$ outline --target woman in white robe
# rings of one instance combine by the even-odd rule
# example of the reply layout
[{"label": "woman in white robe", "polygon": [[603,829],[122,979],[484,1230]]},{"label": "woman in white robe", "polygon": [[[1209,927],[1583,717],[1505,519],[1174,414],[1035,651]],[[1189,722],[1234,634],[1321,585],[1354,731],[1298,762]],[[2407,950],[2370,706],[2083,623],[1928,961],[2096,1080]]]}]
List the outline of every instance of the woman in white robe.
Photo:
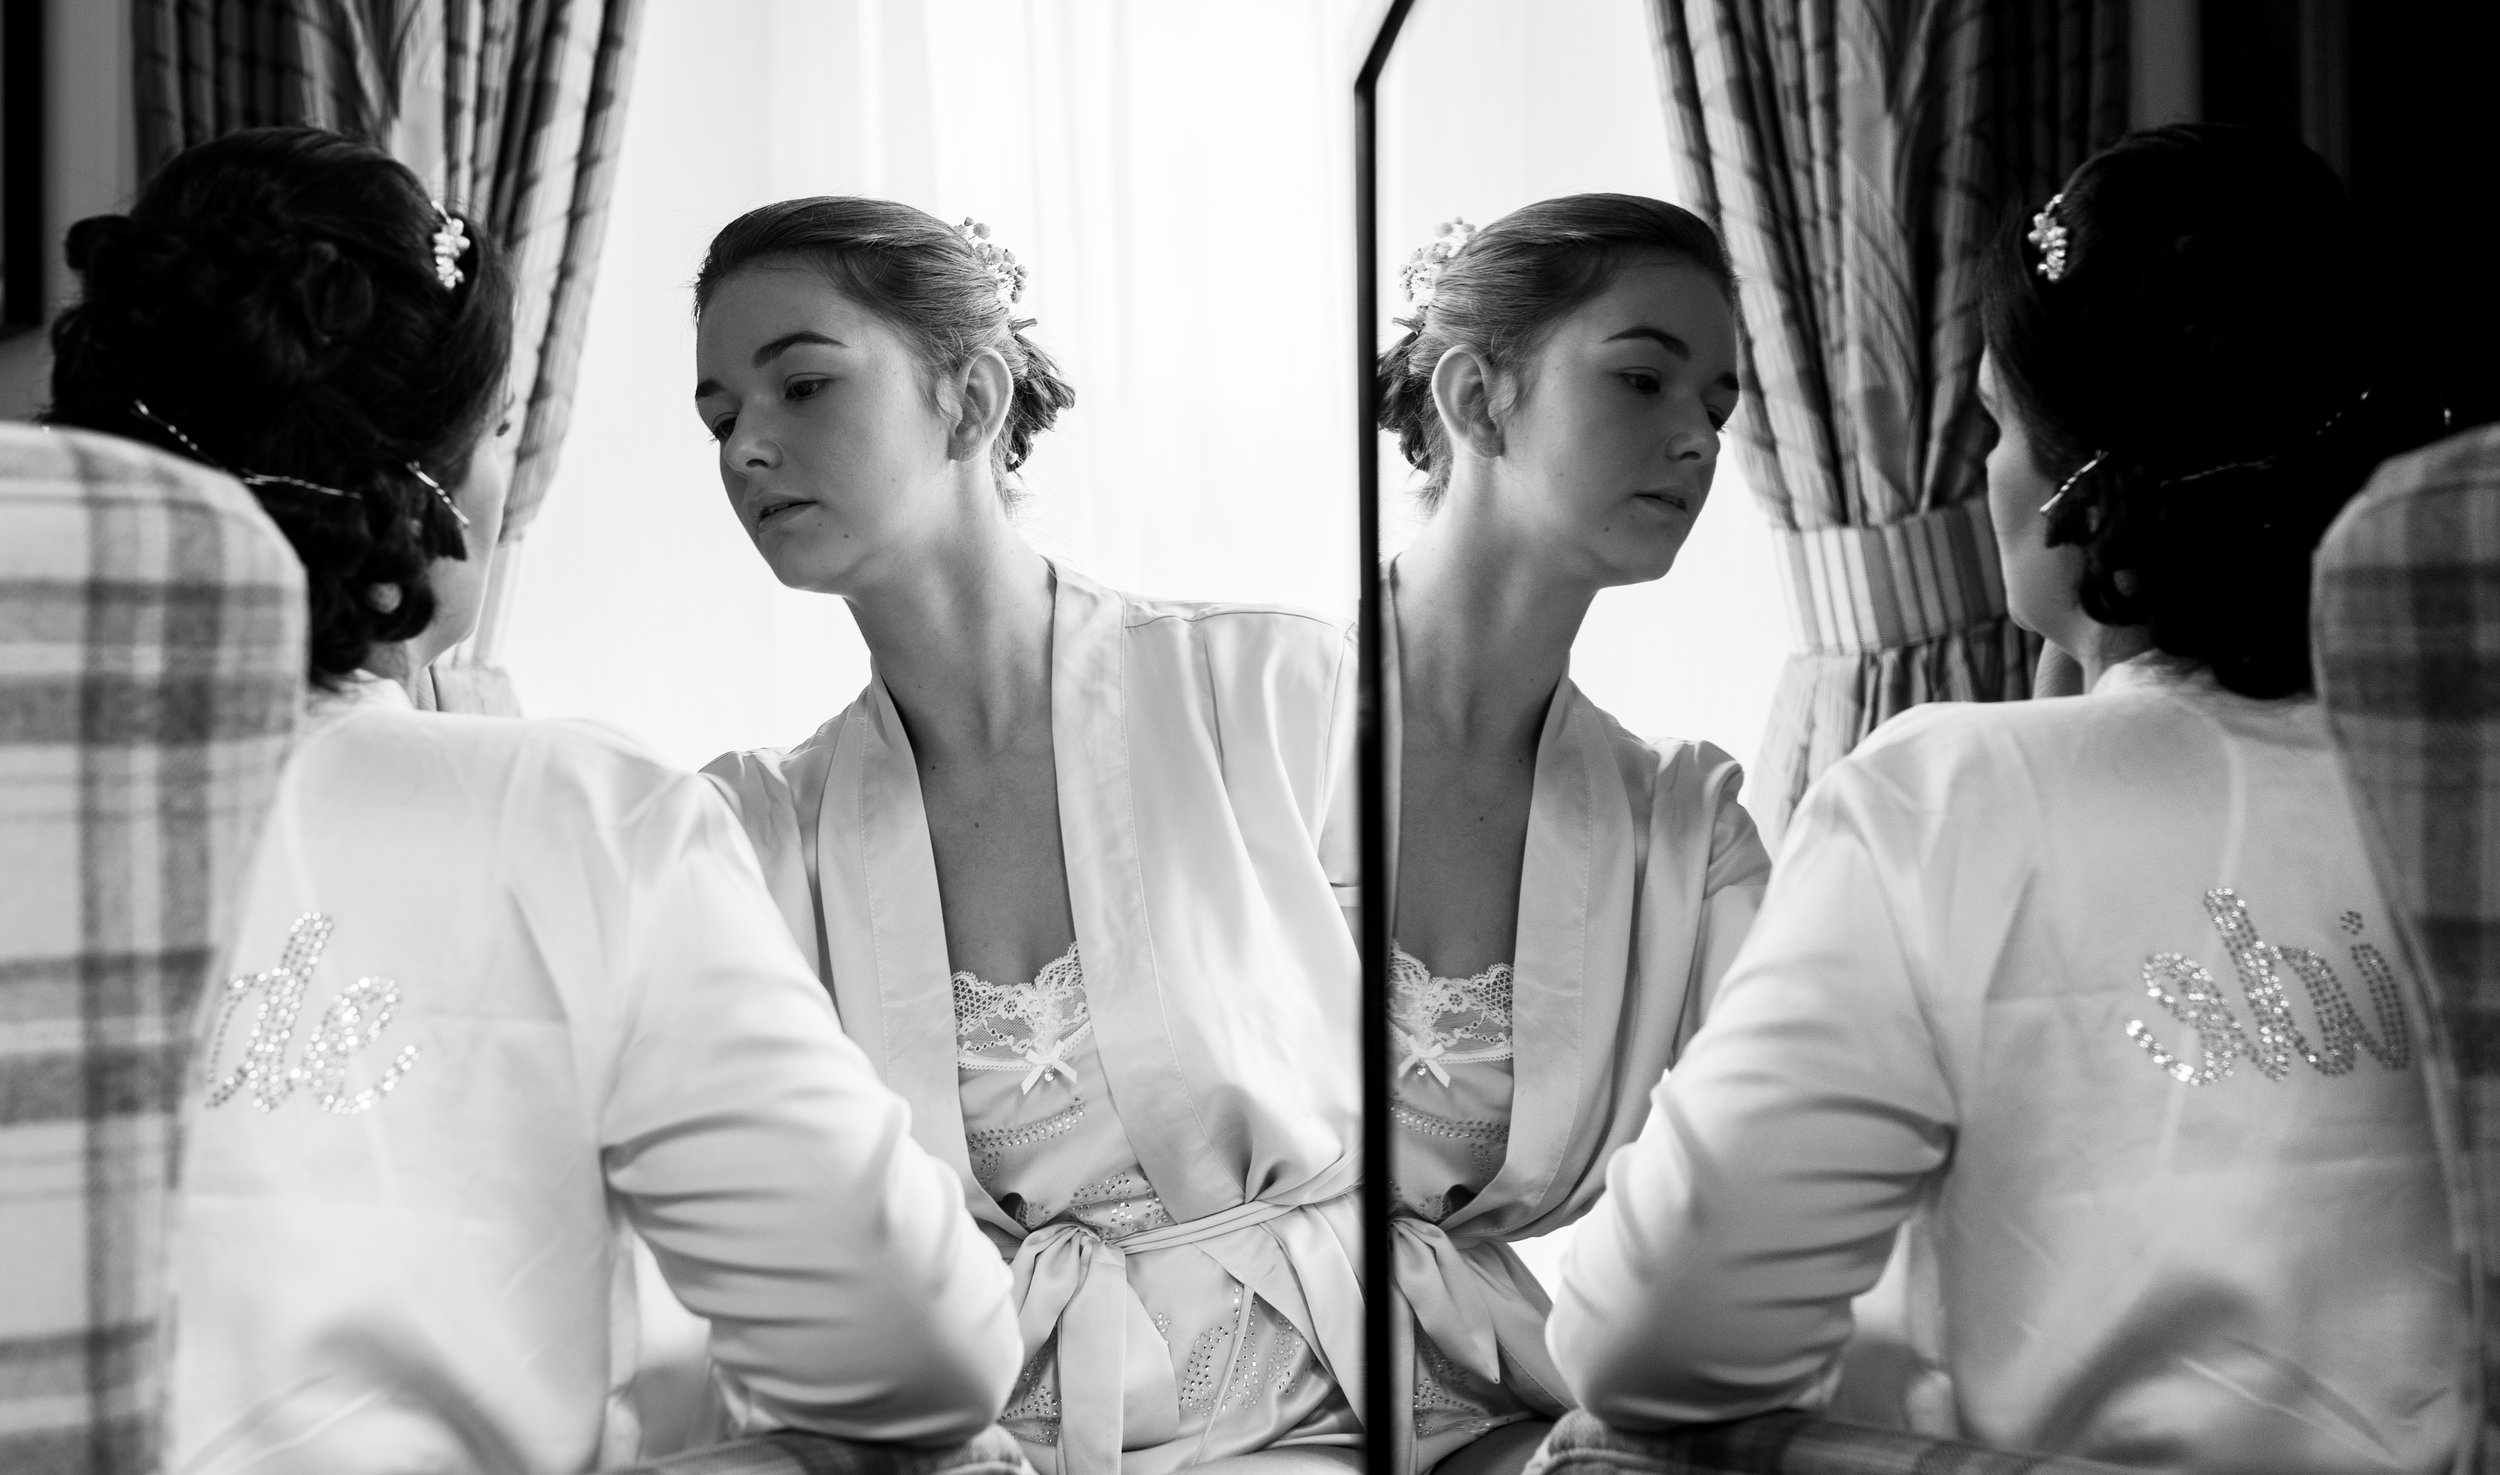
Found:
[{"label": "woman in white robe", "polygon": [[845,597],[876,662],[862,697],[796,748],[729,753],[709,768],[735,800],[791,931],[816,960],[844,1024],[912,1108],[918,1140],[959,1172],[965,1201],[1012,1267],[1029,1362],[1004,1421],[1044,1472],[1145,1475],[1237,1456],[1271,1463],[1350,1463],[1358,1431],[1343,1388],[1360,1385],[1354,953],[1341,909],[1352,899],[1351,648],[1338,626],[1291,610],[1146,601],[1106,589],[1026,548],[1007,518],[1000,487],[1070,393],[1009,313],[1021,272],[996,246],[889,201],[817,198],[762,208],[722,230],[699,277],[698,408],[716,436],[730,503],[783,583]]},{"label": "woman in white robe", "polygon": [[2086,163],[2022,236],[2009,231],[1992,252],[1981,396],[2001,429],[1987,478],[2012,613],[2081,663],[2087,694],[2020,704],[1931,706],[1899,717],[1821,779],[1796,816],[1755,931],[1569,1257],[1549,1336],[1558,1363],[1591,1410],[1623,1428],[1722,1420],[1816,1399],[1836,1375],[1852,1316],[1905,1222],[1910,1369],[1894,1415],[1909,1427],[2015,1449],[2198,1472],[2448,1471],[2477,1402],[2455,1177],[2439,1152],[2430,1013],[2375,878],[2308,679],[2307,566],[2319,536],[2378,459],[2438,432],[2440,414],[2406,391],[2379,335],[2364,227],[2321,161],[2297,145],[2235,130],[2181,127],[2134,135]]},{"label": "woman in white robe", "polygon": [[[420,669],[473,627],[503,507],[504,452],[495,435],[511,326],[509,280],[491,242],[437,212],[404,166],[335,134],[291,128],[228,134],[170,162],[129,215],[83,221],[71,236],[84,296],[58,328],[53,419],[138,436],[233,471],[256,489],[304,558],[313,599],[313,707],[262,834],[227,981],[203,1003],[198,1069],[186,1083],[181,1197],[171,1256],[174,1343],[167,1468],[187,1472],[587,1472],[635,1457],[632,1229],[649,1242],[675,1295],[711,1322],[711,1358],[743,1424],[920,1443],[969,1439],[1001,1409],[1020,1357],[1003,1272],[959,1207],[951,1174],[910,1140],[905,1103],[878,1081],[779,926],[748,846],[711,785],[600,732],[568,725],[418,713],[393,673]],[[267,221],[268,237],[234,234],[247,213]]]},{"label": "woman in white robe", "polygon": [[1603,1161],[1641,1128],[1650,1089],[1692,1033],[1752,919],[1770,869],[1727,755],[1707,743],[1639,740],[1589,701],[1566,675],[1570,643],[1600,589],[1663,577],[1709,494],[1721,427],[1738,399],[1731,276],[1708,226],[1673,205],[1629,195],[1579,195],[1530,205],[1475,233],[1448,232],[1410,268],[1411,332],[1382,358],[1383,426],[1400,432],[1433,515],[1391,569],[1390,726],[1395,964],[1398,1284],[1416,1347],[1398,1358],[1414,1423],[1404,1467],[1468,1472],[1518,1467],[1570,1397],[1543,1344],[1547,1298],[1510,1243],[1572,1223],[1599,1195]]}]

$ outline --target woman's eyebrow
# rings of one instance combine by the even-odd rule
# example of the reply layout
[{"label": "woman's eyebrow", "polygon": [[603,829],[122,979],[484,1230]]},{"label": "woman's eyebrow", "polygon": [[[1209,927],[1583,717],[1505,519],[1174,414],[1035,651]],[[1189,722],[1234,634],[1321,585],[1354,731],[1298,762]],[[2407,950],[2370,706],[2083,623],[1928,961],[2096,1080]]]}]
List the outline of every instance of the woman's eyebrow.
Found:
[{"label": "woman's eyebrow", "polygon": [[755,350],[751,358],[752,366],[760,368],[770,360],[790,348],[802,344],[816,344],[837,347],[847,347],[841,340],[820,332],[802,329],[787,333],[768,341]]},{"label": "woman's eyebrow", "polygon": [[[1646,339],[1654,341],[1670,354],[1687,363],[1691,363],[1695,356],[1689,344],[1679,337],[1662,329],[1648,325],[1637,325],[1610,335],[1603,342],[1612,342],[1634,339]],[[1740,383],[1734,371],[1721,374],[1711,387],[1741,393]]]},{"label": "woman's eyebrow", "polygon": [[1604,341],[1609,342],[1641,338],[1654,340],[1667,351],[1688,362],[1695,356],[1689,345],[1679,337],[1653,326],[1638,325],[1612,334]]},{"label": "woman's eyebrow", "polygon": [[[797,330],[777,337],[758,347],[751,356],[751,365],[759,368],[789,348],[803,344],[813,344],[837,347],[848,347],[843,341],[826,334],[810,330]],[[699,382],[692,395],[697,399],[721,392],[723,387],[718,380],[706,379]]]}]

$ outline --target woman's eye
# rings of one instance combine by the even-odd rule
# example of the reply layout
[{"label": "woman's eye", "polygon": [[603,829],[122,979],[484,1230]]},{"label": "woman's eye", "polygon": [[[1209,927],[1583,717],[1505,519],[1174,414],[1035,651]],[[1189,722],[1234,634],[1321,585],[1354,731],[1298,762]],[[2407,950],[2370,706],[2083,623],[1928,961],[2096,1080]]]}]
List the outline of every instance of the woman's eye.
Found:
[{"label": "woman's eye", "polygon": [[737,417],[733,414],[723,416],[709,424],[708,429],[716,442],[722,442],[726,440],[734,428]]},{"label": "woman's eye", "polygon": [[1653,395],[1660,392],[1663,383],[1657,374],[1646,372],[1627,372],[1620,377],[1637,393],[1645,395]]},{"label": "woman's eye", "polygon": [[790,381],[785,387],[785,398],[792,400],[803,400],[815,397],[829,382],[820,378],[810,378]]}]

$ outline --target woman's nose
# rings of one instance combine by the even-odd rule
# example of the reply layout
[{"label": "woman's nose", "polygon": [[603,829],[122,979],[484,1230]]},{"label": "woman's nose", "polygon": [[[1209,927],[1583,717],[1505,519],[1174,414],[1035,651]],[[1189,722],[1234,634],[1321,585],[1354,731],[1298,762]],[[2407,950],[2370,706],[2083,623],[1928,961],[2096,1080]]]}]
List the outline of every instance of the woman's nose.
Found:
[{"label": "woman's nose", "polygon": [[726,448],[728,464],[741,471],[766,470],[778,464],[780,457],[777,441],[769,433],[769,428],[742,416],[730,435]]},{"label": "woman's nose", "polygon": [[1710,419],[1706,410],[1697,410],[1679,416],[1669,436],[1667,446],[1669,459],[1679,462],[1707,462],[1715,460],[1720,445],[1720,430]]}]

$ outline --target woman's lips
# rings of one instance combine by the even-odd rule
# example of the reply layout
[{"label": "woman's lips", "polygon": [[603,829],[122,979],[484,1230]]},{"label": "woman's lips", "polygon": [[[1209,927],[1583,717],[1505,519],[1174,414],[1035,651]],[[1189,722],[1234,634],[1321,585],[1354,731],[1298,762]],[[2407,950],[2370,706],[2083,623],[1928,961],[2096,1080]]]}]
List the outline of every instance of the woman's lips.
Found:
[{"label": "woman's lips", "polygon": [[1636,494],[1642,499],[1659,502],[1672,507],[1679,511],[1690,512],[1690,499],[1682,493],[1664,490],[1651,490]]},{"label": "woman's lips", "polygon": [[761,507],[756,519],[759,526],[778,514],[792,509],[812,505],[803,499],[768,502]]}]

